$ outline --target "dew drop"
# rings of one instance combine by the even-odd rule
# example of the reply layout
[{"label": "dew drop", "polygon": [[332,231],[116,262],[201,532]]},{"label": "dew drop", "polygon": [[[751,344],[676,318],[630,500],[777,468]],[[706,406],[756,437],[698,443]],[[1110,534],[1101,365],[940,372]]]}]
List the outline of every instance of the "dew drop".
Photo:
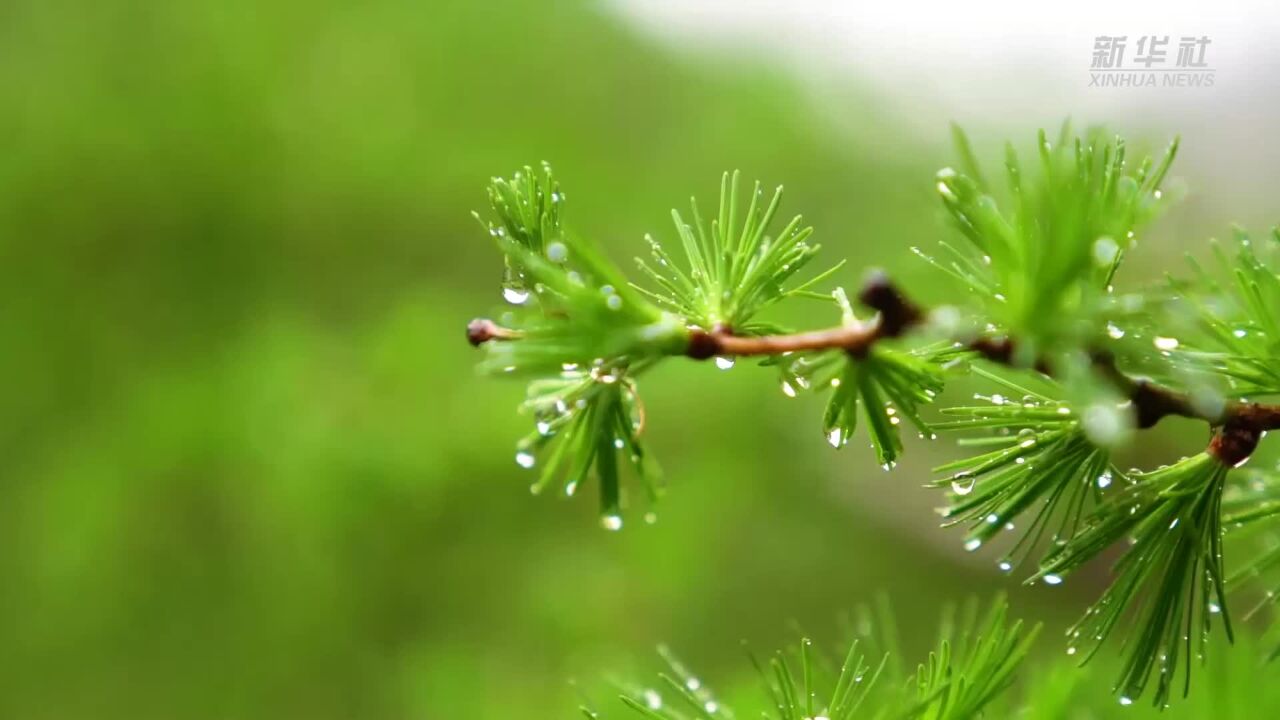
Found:
[{"label": "dew drop", "polygon": [[536,460],[534,455],[527,451],[519,451],[515,456],[516,463],[523,468],[528,469],[534,467]]},{"label": "dew drop", "polygon": [[792,386],[790,382],[784,381],[781,384],[781,388],[784,395],[791,398],[795,398],[797,396],[797,392],[794,386]]},{"label": "dew drop", "polygon": [[1153,339],[1153,344],[1157,349],[1165,351],[1171,351],[1177,349],[1179,346],[1179,341],[1175,338],[1158,336]]},{"label": "dew drop", "polygon": [[1093,244],[1093,258],[1098,266],[1107,266],[1114,262],[1120,249],[1114,239],[1105,236],[1100,238]]},{"label": "dew drop", "polygon": [[1109,403],[1100,402],[1089,405],[1083,413],[1083,426],[1086,434],[1095,444],[1105,447],[1112,447],[1125,438],[1130,430],[1130,419],[1119,406]]},{"label": "dew drop", "polygon": [[964,549],[969,552],[975,551],[981,547],[982,543],[981,539],[977,538],[971,538],[964,543]]},{"label": "dew drop", "polygon": [[661,709],[663,705],[663,702],[660,694],[655,691],[650,689],[645,691],[643,695],[645,703],[648,709],[655,710]]},{"label": "dew drop", "polygon": [[1054,574],[1048,574],[1043,577],[1044,582],[1049,585],[1060,585],[1063,581],[1062,577],[1058,575]]},{"label": "dew drop", "polygon": [[602,528],[612,531],[617,531],[621,529],[623,525],[622,519],[619,515],[613,514],[602,516],[601,521]]},{"label": "dew drop", "polygon": [[828,441],[831,446],[837,448],[841,447],[844,443],[844,439],[842,429],[837,427],[830,430],[827,436]]},{"label": "dew drop", "polygon": [[715,365],[721,370],[729,370],[733,368],[735,364],[735,360],[729,357],[719,356],[715,358]]},{"label": "dew drop", "polygon": [[976,485],[976,478],[966,473],[957,475],[952,479],[951,484],[952,491],[956,494],[961,496],[970,494]]},{"label": "dew drop", "polygon": [[1109,337],[1113,339],[1122,339],[1125,335],[1125,331],[1117,326],[1113,323],[1109,322],[1106,329]]},{"label": "dew drop", "polygon": [[1113,480],[1112,474],[1108,471],[1104,471],[1096,480],[1097,488],[1104,489],[1110,486]]},{"label": "dew drop", "polygon": [[567,247],[561,242],[552,242],[547,246],[546,251],[547,256],[552,262],[561,263],[567,259],[568,253]]},{"label": "dew drop", "polygon": [[686,680],[686,687],[692,691],[696,691],[701,688],[701,684],[699,680],[695,677],[691,677]]},{"label": "dew drop", "polygon": [[1119,704],[1123,706],[1128,706],[1132,705],[1133,701],[1132,699],[1126,696],[1119,697]]},{"label": "dew drop", "polygon": [[1010,572],[1012,569],[1012,564],[1008,560],[1004,561],[1000,561],[998,564],[998,568],[1003,572]]},{"label": "dew drop", "polygon": [[529,298],[529,294],[527,291],[515,286],[505,286],[502,291],[503,298],[510,304],[521,305],[525,303]]}]

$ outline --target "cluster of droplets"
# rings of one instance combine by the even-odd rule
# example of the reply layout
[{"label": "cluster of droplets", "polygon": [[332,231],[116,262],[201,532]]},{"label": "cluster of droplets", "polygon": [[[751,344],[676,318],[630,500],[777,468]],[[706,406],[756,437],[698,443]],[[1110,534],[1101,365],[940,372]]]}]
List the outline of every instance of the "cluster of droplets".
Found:
[{"label": "cluster of droplets", "polygon": [[616,311],[621,309],[623,305],[623,300],[614,287],[606,284],[600,288],[600,292],[604,296],[606,307],[611,310]]},{"label": "cluster of droplets", "polygon": [[[569,385],[554,396],[540,398],[534,406],[539,408],[535,421],[535,429],[538,437],[532,440],[527,438],[516,447],[515,463],[522,468],[532,470],[537,466],[536,448],[555,439],[558,433],[571,422],[577,413],[588,406],[591,388],[596,384],[611,385],[622,380],[621,369],[612,368],[602,358],[591,362],[590,370],[584,370],[576,363],[563,364],[560,378]],[[612,442],[614,449],[624,450],[640,431],[642,426],[640,417],[633,410],[628,426],[619,426]],[[601,516],[601,526],[608,530],[616,531],[622,528],[623,518],[615,512]],[[578,486],[578,478],[571,478],[563,487],[564,496],[569,497],[575,496]],[[530,492],[536,496],[543,491],[547,477],[530,484]],[[628,456],[632,464],[638,465],[642,458],[635,450]],[[652,524],[657,520],[656,514],[651,511],[644,516],[645,523]],[[623,392],[635,392],[628,387]]]}]

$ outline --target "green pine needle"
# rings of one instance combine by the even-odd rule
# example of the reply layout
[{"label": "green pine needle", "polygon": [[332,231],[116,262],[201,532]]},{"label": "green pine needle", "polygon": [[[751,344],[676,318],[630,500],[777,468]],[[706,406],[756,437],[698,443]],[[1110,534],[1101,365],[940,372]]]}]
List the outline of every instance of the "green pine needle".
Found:
[{"label": "green pine needle", "polygon": [[1050,582],[1061,582],[1066,575],[1120,542],[1132,544],[1114,568],[1115,579],[1100,599],[1069,632],[1073,648],[1079,643],[1099,644],[1119,627],[1125,628],[1127,660],[1116,688],[1126,705],[1143,693],[1154,674],[1156,686],[1152,701],[1158,706],[1166,705],[1177,682],[1179,663],[1185,664],[1181,682],[1184,696],[1190,689],[1191,661],[1202,658],[1213,616],[1219,616],[1229,638],[1232,633],[1226,602],[1222,546],[1221,501],[1228,468],[1206,452],[1149,473],[1131,475],[1128,483],[1094,509],[1081,532],[1051,552],[1042,565],[1038,578]]},{"label": "green pine needle", "polygon": [[1192,259],[1193,281],[1172,282],[1173,300],[1169,302],[1168,324],[1187,331],[1175,338],[1159,338],[1155,342],[1163,357],[1176,368],[1187,370],[1209,381],[1217,379],[1228,397],[1241,397],[1280,394],[1280,260],[1280,229],[1275,229],[1261,247],[1256,246],[1247,233],[1238,229],[1233,242],[1234,256],[1229,256],[1217,242],[1213,244],[1216,269],[1209,271]]},{"label": "green pine needle", "polygon": [[937,174],[937,189],[955,226],[967,242],[960,245],[942,243],[945,258],[934,258],[915,250],[975,294],[991,323],[1000,330],[1018,336],[1029,349],[1042,352],[1080,344],[1097,336],[1103,328],[1101,313],[1110,281],[1137,231],[1161,209],[1161,184],[1177,151],[1176,139],[1157,165],[1148,157],[1131,170],[1123,140],[1106,138],[1099,130],[1071,140],[1066,124],[1056,144],[1047,140],[1042,130],[1038,137],[1035,169],[1027,173],[1011,145],[1006,152],[1007,191],[1001,193],[987,184],[963,132],[954,128],[963,171],[947,168]]},{"label": "green pine needle", "polygon": [[770,720],[844,720],[871,718],[882,720],[967,720],[978,715],[1012,684],[1013,675],[1026,656],[1039,630],[1008,619],[1006,605],[1001,597],[979,618],[977,603],[967,603],[957,617],[953,610],[946,614],[935,651],[909,676],[900,660],[893,657],[898,647],[895,625],[886,603],[880,603],[875,611],[861,607],[855,635],[839,663],[822,652],[806,637],[795,648],[777,653],[764,664],[750,651],[747,656],[759,675],[762,694],[756,705],[738,715],[723,703],[666,648],[658,648],[668,670],[660,674],[657,688],[632,683],[621,696],[622,703],[636,714],[654,720],[723,720],[740,716]]},{"label": "green pine needle", "polygon": [[[823,432],[830,444],[837,449],[844,447],[852,438],[860,417],[864,419],[879,463],[886,471],[894,467],[903,450],[899,427],[904,417],[916,428],[921,437],[932,437],[932,430],[921,414],[922,406],[931,403],[944,386],[941,364],[932,349],[913,352],[898,350],[877,342],[864,356],[855,356],[840,350],[799,353],[785,357],[780,363],[784,393],[794,396],[798,389],[831,390],[823,420]],[[844,325],[857,325],[861,322],[855,315],[843,289],[838,288],[833,294],[841,309]]]},{"label": "green pine needle", "polygon": [[516,462],[523,467],[538,470],[538,478],[531,486],[531,491],[538,495],[554,485],[560,487],[566,496],[572,496],[593,473],[600,486],[601,522],[606,529],[619,530],[623,523],[623,499],[620,477],[620,457],[633,468],[651,504],[657,501],[663,490],[661,472],[642,442],[643,411],[633,379],[625,374],[626,370],[599,367],[588,370],[566,370],[559,378],[536,381],[530,384],[530,395],[524,407],[535,414],[537,428],[518,444]]},{"label": "green pine needle", "polygon": [[695,198],[691,200],[691,216],[689,220],[673,209],[672,216],[683,252],[684,268],[658,241],[648,236],[653,264],[637,259],[641,271],[658,287],[653,290],[638,288],[666,310],[686,319],[689,324],[708,330],[722,327],[743,335],[749,320],[761,310],[787,298],[816,296],[810,289],[833,274],[843,262],[804,282],[786,288],[786,284],[809,263],[820,248],[807,242],[813,231],[797,215],[775,235],[768,234],[778,211],[783,190],[780,186],[766,202],[760,183],[756,183],[745,208],[739,192],[739,172],[722,175],[719,210],[708,226],[700,212]]},{"label": "green pine needle", "polygon": [[[557,241],[562,233],[561,214],[565,198],[548,163],[542,162],[540,178],[528,165],[516,172],[510,180],[500,177],[493,178],[487,189],[490,207],[497,217],[496,222],[485,222],[478,213],[473,213],[493,238],[507,239],[530,252],[539,255],[546,252],[550,243]],[[527,295],[529,283],[519,259],[508,255],[504,291],[508,298],[520,298]]]}]

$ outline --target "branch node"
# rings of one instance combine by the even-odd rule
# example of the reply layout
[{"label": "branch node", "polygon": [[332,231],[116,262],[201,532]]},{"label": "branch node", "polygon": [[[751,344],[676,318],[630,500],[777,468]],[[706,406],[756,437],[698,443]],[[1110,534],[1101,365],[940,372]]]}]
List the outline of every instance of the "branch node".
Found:
[{"label": "branch node", "polygon": [[685,352],[686,356],[696,360],[706,360],[720,353],[720,343],[715,335],[700,329],[694,329],[690,331],[688,346]]},{"label": "branch node", "polygon": [[1229,420],[1226,424],[1217,429],[1206,451],[1228,467],[1237,467],[1245,462],[1251,455],[1258,445],[1263,433],[1250,425],[1233,420]]},{"label": "branch node", "polygon": [[868,307],[877,310],[880,314],[878,337],[898,337],[907,329],[921,321],[924,315],[918,306],[907,299],[883,271],[875,270],[869,274],[858,297],[861,302]]}]

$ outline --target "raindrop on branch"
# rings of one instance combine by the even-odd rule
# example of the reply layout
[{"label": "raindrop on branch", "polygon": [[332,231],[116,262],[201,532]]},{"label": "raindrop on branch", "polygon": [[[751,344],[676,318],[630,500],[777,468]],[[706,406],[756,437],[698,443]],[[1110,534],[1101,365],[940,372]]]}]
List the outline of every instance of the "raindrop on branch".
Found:
[{"label": "raindrop on branch", "polygon": [[516,286],[509,285],[504,287],[502,291],[503,298],[510,304],[521,305],[525,303],[529,297],[528,291]]}]

